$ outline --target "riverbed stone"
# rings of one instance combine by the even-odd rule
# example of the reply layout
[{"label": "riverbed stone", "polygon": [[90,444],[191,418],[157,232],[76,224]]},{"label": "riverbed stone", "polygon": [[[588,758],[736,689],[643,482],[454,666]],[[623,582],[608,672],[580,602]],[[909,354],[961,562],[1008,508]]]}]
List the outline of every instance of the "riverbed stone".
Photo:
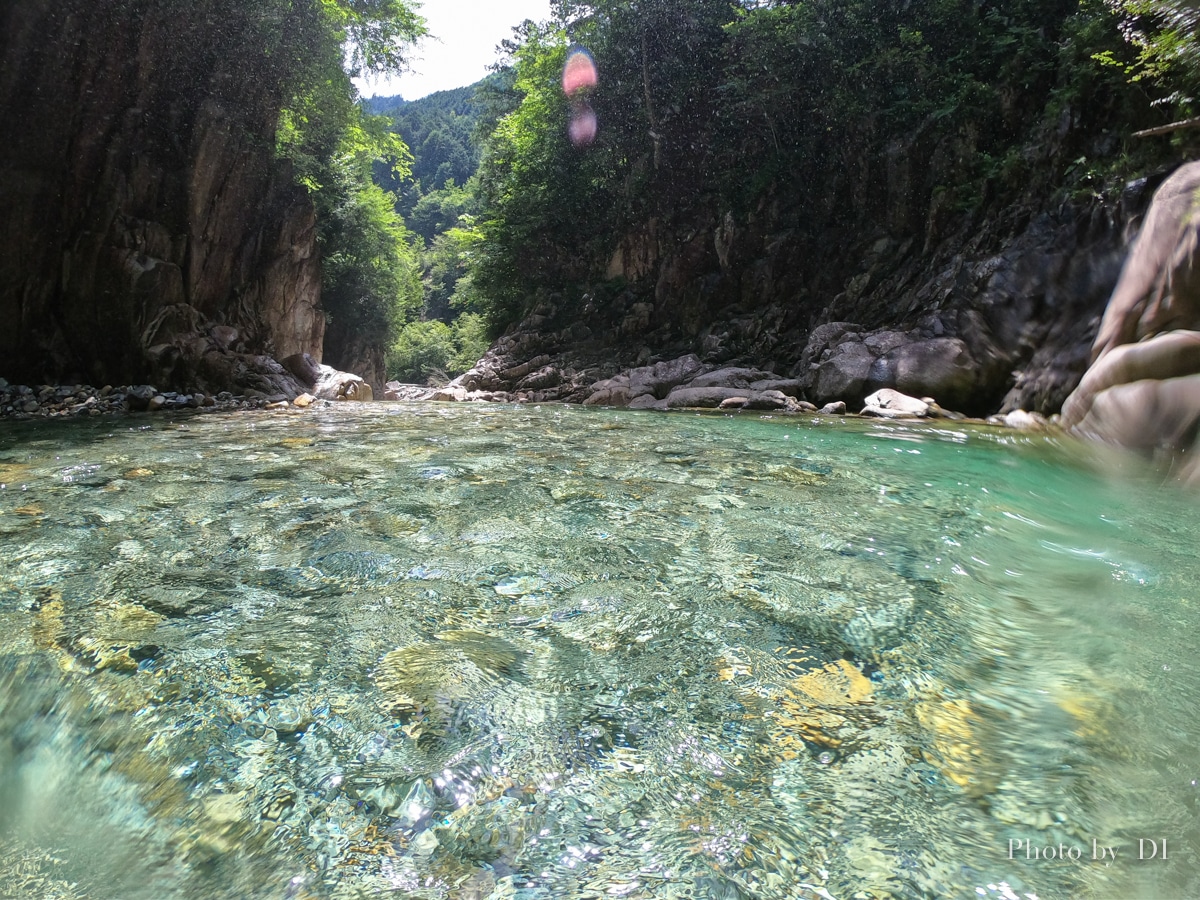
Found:
[{"label": "riverbed stone", "polygon": [[930,406],[927,401],[906,395],[896,390],[886,388],[874,392],[866,398],[862,415],[886,418],[924,418],[929,416]]},{"label": "riverbed stone", "polygon": [[876,360],[869,369],[865,387],[872,392],[882,388],[889,388],[918,397],[928,395],[936,397],[949,408],[960,408],[971,404],[979,384],[981,368],[962,339],[945,337],[902,344]]},{"label": "riverbed stone", "polygon": [[151,401],[157,394],[156,390],[153,386],[147,385],[136,385],[130,387],[125,393],[125,401],[129,408],[134,411],[144,411],[148,409]]},{"label": "riverbed stone", "polygon": [[817,365],[813,391],[818,402],[844,398],[852,402],[865,395],[864,389],[875,358],[862,343],[848,342],[839,345],[832,350],[829,357]]},{"label": "riverbed stone", "polygon": [[650,394],[657,399],[663,399],[675,388],[691,381],[704,370],[704,365],[694,353],[682,357],[648,366],[633,369],[629,373],[629,395],[631,399]]},{"label": "riverbed stone", "polygon": [[316,398],[337,401],[354,401],[367,402],[373,399],[372,389],[361,376],[341,371],[322,364],[319,368],[320,374],[312,391]]},{"label": "riverbed stone", "polygon": [[[698,375],[688,382],[688,386],[693,388],[716,387],[724,387],[748,389],[753,388],[755,383],[770,380],[778,380],[770,373],[756,369],[736,367],[727,367]],[[762,389],[774,389],[772,386]]]},{"label": "riverbed stone", "polygon": [[468,392],[465,388],[448,386],[435,391],[429,399],[439,402],[465,402],[468,396]]},{"label": "riverbed stone", "polygon": [[845,415],[847,411],[847,407],[845,401],[837,401],[826,404],[818,411],[824,415]]},{"label": "riverbed stone", "polygon": [[719,407],[723,401],[733,398],[742,401],[743,408],[776,410],[787,408],[789,398],[777,391],[758,392],[746,391],[728,387],[714,387],[696,388],[688,386],[674,389],[663,402],[663,408],[671,409],[684,408],[710,408]]}]

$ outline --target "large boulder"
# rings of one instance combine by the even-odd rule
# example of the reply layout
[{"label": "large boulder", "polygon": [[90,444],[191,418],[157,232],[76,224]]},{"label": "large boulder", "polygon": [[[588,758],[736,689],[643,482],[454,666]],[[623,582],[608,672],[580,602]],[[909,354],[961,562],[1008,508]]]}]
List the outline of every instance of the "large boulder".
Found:
[{"label": "large boulder", "polygon": [[696,376],[689,382],[689,386],[694,388],[715,387],[751,388],[756,382],[777,379],[774,374],[755,369],[735,367],[727,367]]},{"label": "large boulder", "polygon": [[1195,216],[1196,198],[1200,193],[1200,163],[1193,162],[1182,167],[1157,190],[1143,228],[1133,246],[1110,301],[1093,346],[1093,362],[1080,383],[1063,405],[1062,426],[1079,435],[1168,459],[1180,465],[1185,476],[1194,481],[1200,473],[1195,447],[1200,424],[1200,217]]},{"label": "large boulder", "polygon": [[1130,252],[1109,302],[1093,347],[1093,362],[1117,347],[1173,330],[1200,330],[1200,269],[1197,254],[1200,249],[1200,216],[1196,215],[1198,194],[1200,190],[1200,162],[1192,162],[1181,167],[1156,191],[1144,225]]},{"label": "large boulder", "polygon": [[663,399],[676,387],[689,382],[704,370],[704,365],[694,353],[682,357],[650,366],[635,368],[628,373],[629,383],[629,395],[631,399],[650,394],[657,399]]},{"label": "large boulder", "polygon": [[886,352],[873,363],[867,375],[866,390],[872,392],[887,388],[918,397],[931,396],[948,408],[972,407],[981,369],[962,339],[945,337],[903,343]]},{"label": "large boulder", "polygon": [[374,398],[372,388],[361,376],[339,371],[329,366],[320,365],[318,378],[312,393],[319,399],[342,401],[370,401]]},{"label": "large boulder", "polygon": [[864,344],[854,341],[840,344],[832,350],[830,356],[817,364],[811,392],[814,402],[823,403],[841,400],[851,403],[861,402],[867,393],[865,389],[875,358]]}]

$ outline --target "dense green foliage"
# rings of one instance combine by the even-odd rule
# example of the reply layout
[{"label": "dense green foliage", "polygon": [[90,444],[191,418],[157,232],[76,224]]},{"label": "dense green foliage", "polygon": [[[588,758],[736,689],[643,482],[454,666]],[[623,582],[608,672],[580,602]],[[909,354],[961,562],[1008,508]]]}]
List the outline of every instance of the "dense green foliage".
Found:
[{"label": "dense green foliage", "polygon": [[[1159,102],[1170,106],[1180,114],[1195,115],[1197,95],[1200,90],[1200,5],[1190,0],[1110,0],[1110,4],[1123,16],[1122,30],[1130,42],[1138,48],[1138,57],[1125,68],[1135,81],[1149,80],[1166,89],[1167,93]],[[1121,64],[1112,53],[1103,53],[1098,55],[1103,62]]]},{"label": "dense green foliage", "polygon": [[472,224],[479,207],[474,177],[478,164],[478,128],[486,106],[478,98],[481,84],[454,90],[438,92],[411,103],[395,97],[371,99],[367,108],[390,120],[393,132],[413,149],[414,162],[409,170],[376,164],[375,181],[398,197],[396,209],[419,240],[419,264],[422,298],[399,328],[388,352],[388,376],[411,382],[439,382],[470,367],[487,350],[486,303],[476,289],[470,272],[481,237]]},{"label": "dense green foliage", "polygon": [[405,101],[399,97],[375,98],[368,102],[371,112],[389,118],[393,123],[393,129],[414,152],[415,162],[407,178],[390,178],[386,172],[378,172],[381,182],[401,196],[401,211],[407,216],[421,197],[453,185],[464,186],[478,167],[479,157],[475,133],[481,115],[474,86],[431,94],[416,101]]},{"label": "dense green foliage", "polygon": [[281,114],[277,137],[279,153],[291,162],[297,180],[309,190],[318,212],[318,238],[323,258],[323,305],[327,315],[326,358],[332,365],[348,367],[360,364],[357,347],[376,345],[381,351],[420,301],[417,253],[401,217],[395,211],[395,197],[373,181],[373,167],[380,161],[402,176],[413,160],[402,140],[390,130],[386,119],[370,115],[358,102],[351,75],[399,70],[403,65],[405,48],[425,31],[409,0],[319,0],[319,13],[309,24],[305,52],[297,54],[289,101]]},{"label": "dense green foliage", "polygon": [[[1129,131],[1155,121],[1146,85],[1129,84],[1124,65],[1156,77],[1184,69],[1200,72],[1176,34],[1196,31],[1192,4],[1168,0],[1008,0],[1004,3],[926,0],[556,0],[554,22],[523,25],[510,45],[511,111],[496,124],[481,167],[479,229],[484,237],[473,279],[500,321],[514,317],[536,292],[599,278],[620,237],[652,220],[687,232],[690,223],[754,209],[765,201],[804,211],[794,228],[815,236],[873,221],[918,235],[928,209],[965,218],[988,205],[1073,184],[1090,190],[1091,180],[1130,159]],[[566,137],[569,106],[560,84],[563,62],[573,43],[590,49],[600,70],[600,82],[589,98],[600,122],[594,144],[578,149]],[[902,208],[884,208],[891,158],[922,163]],[[1130,12],[1153,6],[1155,13],[1129,21]],[[1122,21],[1143,55],[1123,40]]]}]

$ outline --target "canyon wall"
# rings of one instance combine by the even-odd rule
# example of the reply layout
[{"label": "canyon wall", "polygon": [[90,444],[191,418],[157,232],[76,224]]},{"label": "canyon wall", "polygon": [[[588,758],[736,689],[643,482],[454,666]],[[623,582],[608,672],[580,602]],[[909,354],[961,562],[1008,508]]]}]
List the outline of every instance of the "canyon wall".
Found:
[{"label": "canyon wall", "polygon": [[0,376],[26,382],[149,383],[217,388],[278,382],[279,368],[270,360],[305,351],[320,359],[324,326],[312,204],[275,157],[274,133],[282,83],[252,31],[250,11],[220,0],[184,6],[171,0],[23,0],[0,11],[0,112],[6,124],[0,154]]}]

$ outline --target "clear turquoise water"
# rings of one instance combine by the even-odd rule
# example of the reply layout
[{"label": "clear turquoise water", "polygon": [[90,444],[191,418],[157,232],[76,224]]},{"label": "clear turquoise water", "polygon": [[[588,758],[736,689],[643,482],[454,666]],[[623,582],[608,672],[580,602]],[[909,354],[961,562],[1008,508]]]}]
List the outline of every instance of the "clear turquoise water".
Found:
[{"label": "clear turquoise water", "polygon": [[[310,411],[5,424],[0,442],[0,896],[94,898],[443,898],[1200,897],[1200,721],[1198,504],[1129,462],[1057,440],[941,427],[551,408],[372,404]],[[1093,860],[1093,840],[1118,859]]]}]

